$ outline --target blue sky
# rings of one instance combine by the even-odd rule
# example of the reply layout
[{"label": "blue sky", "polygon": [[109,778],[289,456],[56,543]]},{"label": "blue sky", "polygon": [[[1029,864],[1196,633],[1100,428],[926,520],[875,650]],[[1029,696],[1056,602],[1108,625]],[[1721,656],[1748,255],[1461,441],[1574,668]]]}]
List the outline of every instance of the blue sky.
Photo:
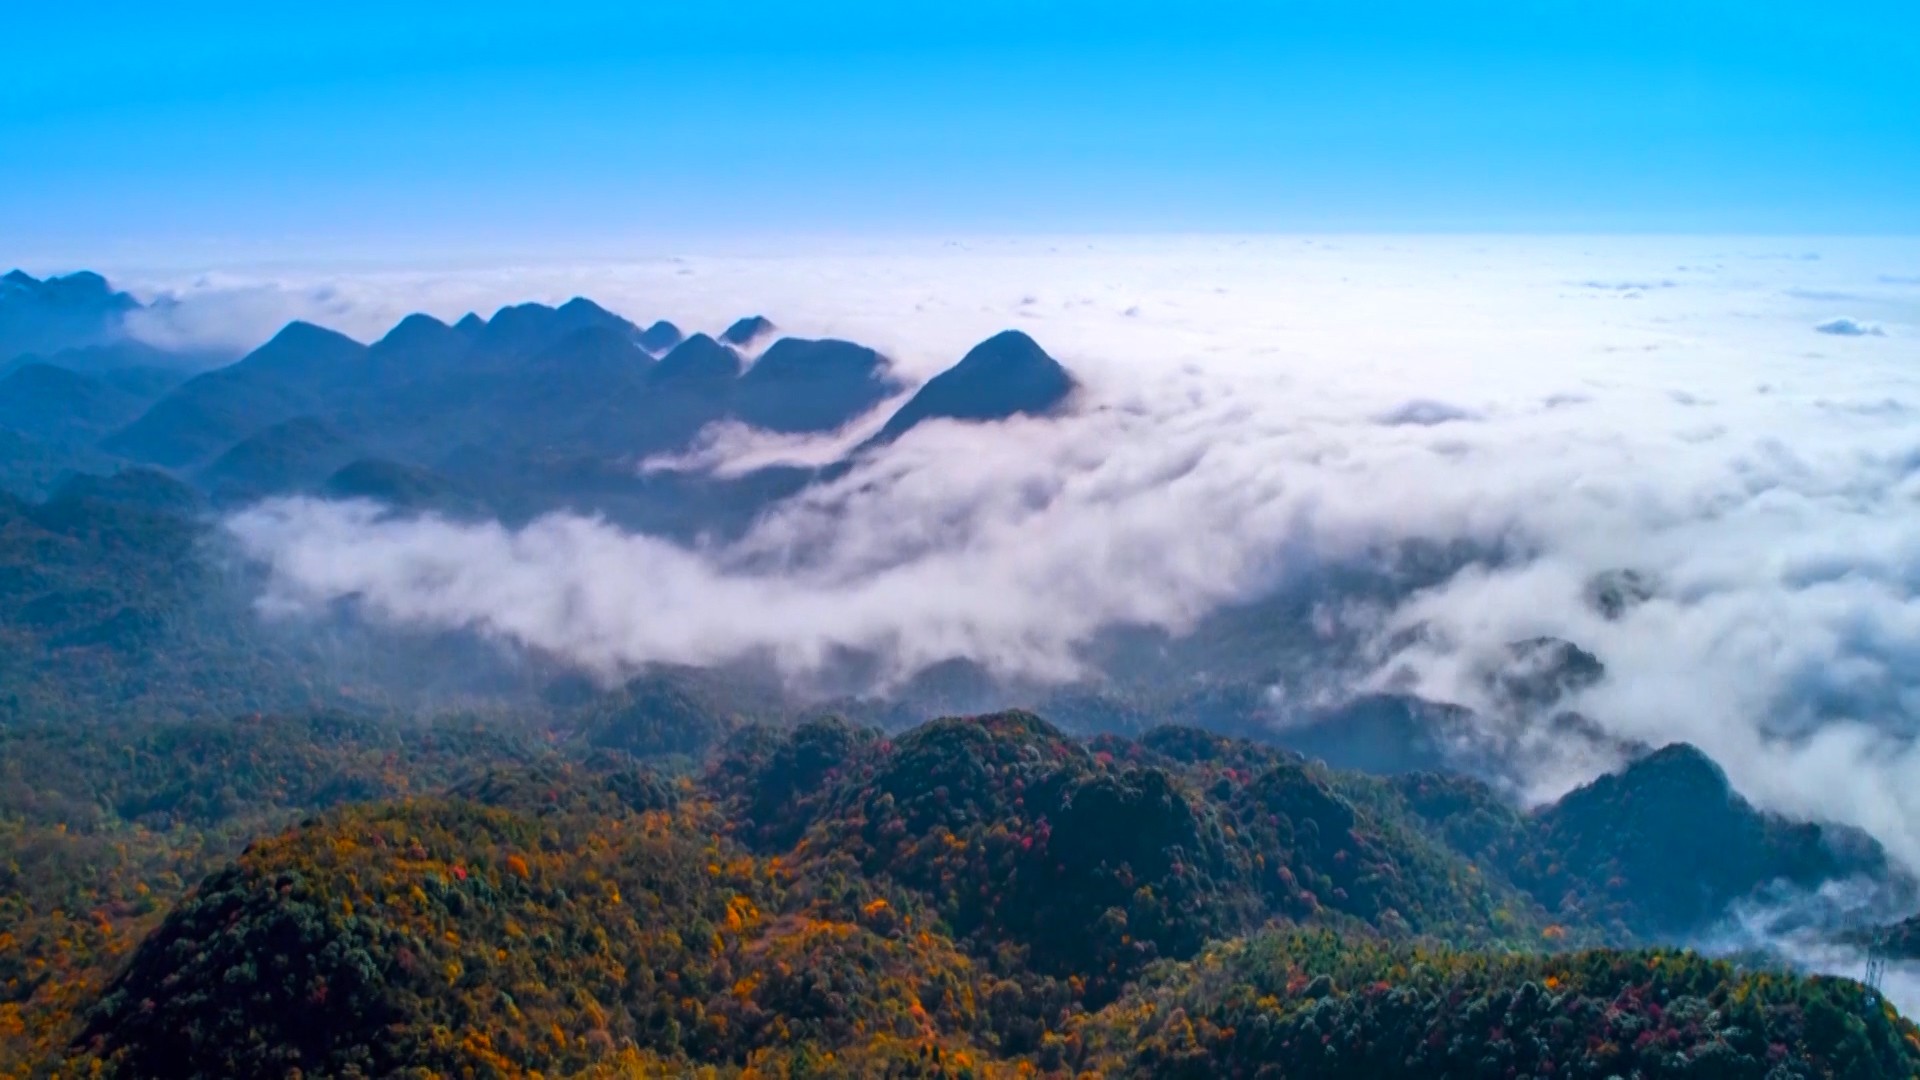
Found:
[{"label": "blue sky", "polygon": [[553,250],[719,236],[1157,231],[1637,231],[1916,233],[1920,224],[1920,3],[1639,2],[1009,3],[754,2],[398,5],[342,0],[325,4],[8,4],[0,38],[0,234],[21,256],[287,254],[309,251]]}]

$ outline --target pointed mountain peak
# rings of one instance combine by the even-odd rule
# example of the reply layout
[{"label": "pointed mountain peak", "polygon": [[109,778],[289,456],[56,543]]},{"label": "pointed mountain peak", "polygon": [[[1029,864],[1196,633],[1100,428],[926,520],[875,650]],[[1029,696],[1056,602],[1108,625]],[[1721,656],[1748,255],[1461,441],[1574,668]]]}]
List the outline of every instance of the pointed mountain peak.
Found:
[{"label": "pointed mountain peak", "polygon": [[454,324],[452,328],[459,333],[470,338],[478,335],[484,331],[487,325],[487,321],[475,313],[469,312]]},{"label": "pointed mountain peak", "polygon": [[76,291],[107,293],[109,289],[107,280],[101,275],[95,272],[83,270],[48,279],[45,283],[49,285],[61,285]]},{"label": "pointed mountain peak", "polygon": [[783,432],[822,431],[837,429],[905,388],[891,375],[891,362],[877,351],[849,341],[781,338],[763,352],[740,380],[741,393],[736,402],[737,417],[754,427]]},{"label": "pointed mountain peak", "polygon": [[1621,775],[1625,778],[1641,778],[1657,777],[1667,782],[1698,791],[1731,792],[1731,786],[1724,769],[1703,751],[1689,743],[1677,742],[1663,747],[1629,765]]},{"label": "pointed mountain peak", "polygon": [[488,326],[495,326],[504,321],[510,322],[553,315],[557,309],[537,302],[525,302],[518,304],[504,306],[497,310],[491,319],[487,320]]},{"label": "pointed mountain peak", "polygon": [[720,340],[724,343],[740,347],[747,346],[775,331],[776,327],[771,321],[760,315],[753,315],[736,320],[721,336]]},{"label": "pointed mountain peak", "polygon": [[613,314],[592,300],[579,296],[574,296],[556,309],[556,312],[576,317],[587,317],[607,315]]},{"label": "pointed mountain peak", "polygon": [[886,425],[873,441],[890,442],[925,420],[945,418],[966,421],[1002,420],[1017,415],[1043,416],[1061,407],[1076,386],[1071,374],[1025,333],[1008,329],[973,347],[958,364],[928,381]]},{"label": "pointed mountain peak", "polygon": [[639,345],[656,355],[668,352],[683,343],[686,339],[684,333],[670,321],[658,320],[639,335]]},{"label": "pointed mountain peak", "polygon": [[395,330],[407,330],[412,331],[446,329],[452,328],[442,320],[429,314],[416,312],[406,316],[396,325]]},{"label": "pointed mountain peak", "polygon": [[1678,819],[1755,815],[1749,803],[1734,790],[1725,772],[1712,758],[1690,743],[1672,743],[1629,763],[1623,768],[1570,792],[1550,812],[1561,817],[1618,813],[1626,806],[1673,815]]},{"label": "pointed mountain peak", "polygon": [[1516,706],[1531,709],[1543,709],[1569,695],[1591,687],[1605,678],[1606,666],[1596,655],[1564,639],[1549,637],[1537,637],[1508,643],[1504,660],[1485,671],[1482,682],[1499,697]]},{"label": "pointed mountain peak", "polygon": [[116,342],[124,337],[124,317],[143,305],[127,293],[113,291],[103,276],[85,271],[40,280],[17,268],[0,277],[0,359],[32,354],[47,358],[65,351]]},{"label": "pointed mountain peak", "polygon": [[638,335],[638,328],[626,319],[588,299],[576,296],[556,310],[556,324],[562,330],[567,332],[586,327],[601,327],[614,329],[629,335]]},{"label": "pointed mountain peak", "polygon": [[614,329],[630,335],[638,333],[638,328],[622,317],[583,297],[574,297],[555,311],[555,326],[564,333],[587,327],[600,327]]},{"label": "pointed mountain peak", "polygon": [[455,336],[454,329],[434,316],[422,313],[414,313],[405,317],[373,346],[383,351],[429,347],[445,341]]},{"label": "pointed mountain peak", "polygon": [[288,324],[270,340],[224,371],[255,374],[271,372],[278,376],[302,379],[334,377],[342,373],[341,365],[356,361],[367,352],[367,347],[341,333],[304,321],[296,321]]},{"label": "pointed mountain peak", "polygon": [[654,368],[651,378],[655,383],[708,383],[732,380],[739,375],[742,366],[740,357],[732,350],[704,333],[689,337],[666,355]]},{"label": "pointed mountain peak", "polygon": [[358,345],[354,340],[339,332],[302,320],[295,320],[284,326],[264,347],[283,347],[336,346],[341,344]]},{"label": "pointed mountain peak", "polygon": [[600,367],[642,369],[652,366],[654,358],[638,346],[630,333],[611,325],[587,325],[572,331],[551,346],[536,355],[535,362],[542,364],[557,364],[573,368]]},{"label": "pointed mountain peak", "polygon": [[978,344],[967,353],[955,370],[993,366],[1007,368],[1026,366],[1049,366],[1059,370],[1059,365],[1025,332],[1009,328]]},{"label": "pointed mountain peak", "polygon": [[757,383],[804,380],[811,381],[881,379],[891,366],[891,362],[875,350],[852,342],[835,339],[806,339],[786,337],[774,342],[759,358],[748,372],[747,378]]},{"label": "pointed mountain peak", "polygon": [[142,306],[134,298],[123,292],[115,292],[104,277],[92,271],[78,271],[63,276],[51,277],[38,284],[38,293],[42,299],[57,306],[96,310],[108,313],[131,310]]},{"label": "pointed mountain peak", "polygon": [[554,329],[556,309],[537,303],[524,303],[500,308],[486,323],[481,337],[490,348],[513,351],[538,344],[547,339]]},{"label": "pointed mountain peak", "polygon": [[486,325],[478,339],[487,350],[497,355],[529,358],[551,348],[572,333],[591,327],[609,328],[630,336],[638,334],[638,330],[630,322],[583,298],[574,298],[558,309],[537,303],[521,304],[500,309]]}]

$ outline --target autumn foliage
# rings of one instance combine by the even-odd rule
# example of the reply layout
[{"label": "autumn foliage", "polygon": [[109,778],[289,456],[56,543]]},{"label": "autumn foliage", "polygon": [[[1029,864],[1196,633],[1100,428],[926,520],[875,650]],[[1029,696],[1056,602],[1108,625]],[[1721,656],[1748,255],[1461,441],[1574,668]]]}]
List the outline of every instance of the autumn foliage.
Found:
[{"label": "autumn foliage", "polygon": [[[1887,1076],[1920,1069],[1920,1032],[1851,982],[1742,970],[1682,951],[1582,949],[1610,931],[1549,910],[1498,867],[1469,858],[1472,837],[1519,844],[1526,821],[1436,826],[1440,792],[1328,771],[1278,749],[1183,729],[1079,741],[1025,712],[938,721],[893,736],[827,719],[784,730],[737,725],[695,772],[667,773],[605,745],[523,745],[472,725],[397,736],[379,726],[326,743],[305,723],[268,723],[226,753],[245,814],[196,809],[188,795],[155,796],[126,773],[117,800],[168,816],[141,827],[108,813],[66,831],[17,808],[6,836],[11,889],[0,903],[1,1073],[130,1076],[1342,1076]],[[411,779],[366,770],[373,761],[409,760]],[[346,788],[312,778],[363,775]],[[157,744],[133,739],[133,762]]]}]

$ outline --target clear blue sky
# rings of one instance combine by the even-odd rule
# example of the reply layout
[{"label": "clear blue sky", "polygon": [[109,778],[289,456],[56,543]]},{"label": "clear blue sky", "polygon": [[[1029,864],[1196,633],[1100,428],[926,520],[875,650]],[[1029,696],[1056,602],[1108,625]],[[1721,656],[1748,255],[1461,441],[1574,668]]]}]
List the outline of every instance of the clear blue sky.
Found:
[{"label": "clear blue sky", "polygon": [[332,245],[561,247],[601,236],[686,237],[753,234],[1149,231],[1671,231],[1912,233],[1920,230],[1920,0],[1439,2],[1099,3],[738,2],[461,4],[17,2],[0,12],[0,247],[77,256],[98,249]]}]

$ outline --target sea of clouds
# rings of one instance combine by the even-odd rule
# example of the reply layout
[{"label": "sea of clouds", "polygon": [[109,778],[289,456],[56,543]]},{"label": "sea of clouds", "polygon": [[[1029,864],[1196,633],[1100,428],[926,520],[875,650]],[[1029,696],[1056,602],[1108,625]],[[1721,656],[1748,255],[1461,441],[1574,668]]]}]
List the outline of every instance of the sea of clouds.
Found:
[{"label": "sea of clouds", "polygon": [[[649,661],[708,662],[767,654],[798,675],[848,647],[881,653],[895,675],[957,655],[1027,679],[1081,676],[1080,645],[1115,621],[1185,629],[1222,604],[1255,596],[1291,572],[1408,539],[1467,540],[1507,552],[1373,617],[1378,665],[1360,684],[1407,685],[1432,698],[1491,708],[1484,672],[1510,641],[1562,636],[1598,654],[1609,675],[1571,703],[1612,735],[1655,744],[1684,739],[1703,747],[1763,807],[1862,826],[1913,869],[1920,862],[1920,304],[1920,244],[1856,240],[1336,238],[1055,239],[838,245],[585,265],[136,281],[213,325],[223,304],[248,313],[256,340],[289,316],[309,317],[371,340],[412,309],[443,315],[584,294],[629,317],[711,330],[758,311],[793,333],[847,337],[882,349],[909,379],[924,379],[1009,325],[1029,332],[1082,380],[1070,416],[979,427],[932,424],[773,511],[740,539],[684,546],[569,516],[516,528],[395,517],[369,505],[280,500],[234,516],[230,531],[273,571],[267,608],[295,614],[352,595],[379,618],[428,627],[474,627],[613,676]],[[668,467],[717,471],[836,458],[881,420],[877,415],[836,436],[802,441],[728,427]],[[1610,620],[1581,598],[1593,574],[1624,567],[1659,582],[1658,596]],[[1587,777],[1556,767],[1533,778],[1532,796],[1544,799]]]}]

